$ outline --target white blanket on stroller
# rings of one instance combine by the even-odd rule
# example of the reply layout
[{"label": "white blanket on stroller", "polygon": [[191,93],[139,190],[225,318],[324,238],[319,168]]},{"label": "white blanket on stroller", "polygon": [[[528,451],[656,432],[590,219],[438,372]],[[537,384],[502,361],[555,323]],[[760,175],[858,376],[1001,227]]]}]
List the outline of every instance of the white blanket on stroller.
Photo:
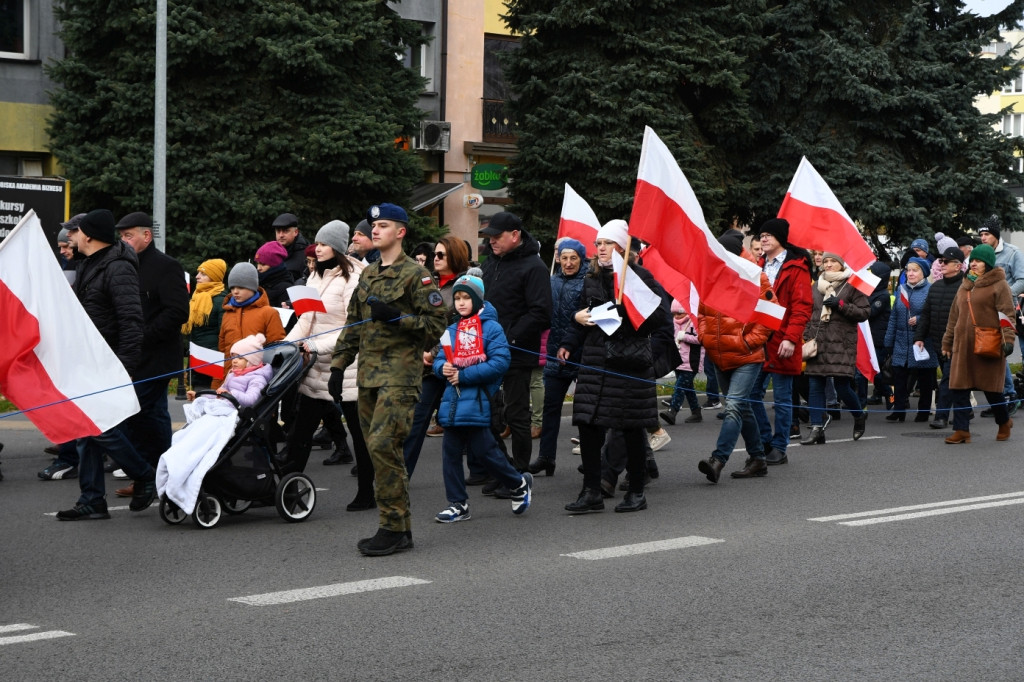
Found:
[{"label": "white blanket on stroller", "polygon": [[191,514],[194,510],[202,482],[207,472],[212,468],[221,452],[233,435],[238,421],[237,410],[229,401],[210,396],[201,396],[191,404],[184,405],[187,426],[173,434],[171,448],[160,457],[156,473],[157,495],[165,495],[186,513]]}]

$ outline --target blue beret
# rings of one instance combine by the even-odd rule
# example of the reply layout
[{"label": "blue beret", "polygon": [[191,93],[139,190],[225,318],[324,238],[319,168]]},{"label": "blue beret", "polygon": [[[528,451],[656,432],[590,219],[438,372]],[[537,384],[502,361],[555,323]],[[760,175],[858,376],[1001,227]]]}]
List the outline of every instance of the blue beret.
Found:
[{"label": "blue beret", "polygon": [[381,204],[372,206],[367,212],[367,219],[371,224],[377,220],[387,220],[404,223],[408,223],[408,214],[402,207],[389,203],[383,203]]}]

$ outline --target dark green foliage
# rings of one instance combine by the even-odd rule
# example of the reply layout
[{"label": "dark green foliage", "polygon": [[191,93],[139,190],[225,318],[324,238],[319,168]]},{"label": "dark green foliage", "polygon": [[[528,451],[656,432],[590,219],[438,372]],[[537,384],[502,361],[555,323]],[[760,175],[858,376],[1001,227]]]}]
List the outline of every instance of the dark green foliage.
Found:
[{"label": "dark green foliage", "polygon": [[674,153],[702,202],[710,223],[719,223],[724,216],[727,187],[734,181],[728,149],[751,137],[753,130],[746,104],[747,52],[758,49],[759,19],[765,5],[759,0],[732,3],[619,0],[509,0],[508,25],[522,37],[522,48],[507,55],[506,76],[518,96],[516,107],[520,124],[519,151],[510,168],[513,198],[529,229],[549,243],[556,229],[566,181],[589,202],[602,221],[629,217],[644,127],[649,124]]},{"label": "dark green foliage", "polygon": [[[421,115],[415,104],[423,81],[395,58],[403,46],[421,43],[418,25],[402,20],[380,0],[192,0],[169,0],[168,21],[167,250],[191,267],[204,258],[246,259],[273,234],[269,226],[275,215],[286,211],[298,214],[303,233],[311,240],[319,226],[336,217],[355,225],[371,204],[383,201],[403,202],[410,187],[423,178],[418,156],[395,149],[394,138],[414,132]],[[52,94],[57,113],[51,123],[52,145],[71,179],[73,211],[106,206],[118,215],[152,206],[154,4],[124,0],[65,0],[59,10],[68,57],[50,67],[51,77],[64,88]]]}]

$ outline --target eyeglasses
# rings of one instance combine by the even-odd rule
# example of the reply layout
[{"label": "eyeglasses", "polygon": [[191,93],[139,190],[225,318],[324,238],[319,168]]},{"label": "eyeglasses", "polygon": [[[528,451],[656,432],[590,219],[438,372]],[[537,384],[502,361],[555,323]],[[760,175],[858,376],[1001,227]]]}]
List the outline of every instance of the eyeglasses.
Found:
[{"label": "eyeglasses", "polygon": [[960,264],[960,261],[959,261],[955,259],[938,259],[939,264],[941,265],[945,265],[953,263]]},{"label": "eyeglasses", "polygon": [[446,257],[446,253],[444,252],[434,252],[434,258],[438,260],[444,260]]}]

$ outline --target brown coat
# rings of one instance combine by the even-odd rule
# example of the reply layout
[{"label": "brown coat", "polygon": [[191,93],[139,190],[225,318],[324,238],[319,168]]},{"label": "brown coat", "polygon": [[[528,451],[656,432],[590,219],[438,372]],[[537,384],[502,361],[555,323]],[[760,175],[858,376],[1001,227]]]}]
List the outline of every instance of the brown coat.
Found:
[{"label": "brown coat", "polygon": [[[857,327],[859,322],[868,319],[870,312],[869,298],[851,285],[848,280],[843,284],[836,283],[837,297],[842,307],[832,309],[828,322],[820,323],[823,300],[823,295],[816,286],[813,290],[813,315],[804,332],[805,339],[816,338],[818,352],[816,356],[807,360],[804,374],[809,375],[854,378],[856,369],[858,337]],[[801,352],[798,346],[797,353]]]},{"label": "brown coat", "polygon": [[[999,311],[1013,321],[1014,310],[1011,292],[1002,268],[996,267],[972,282],[965,277],[952,306],[942,342],[942,352],[951,352],[950,389],[971,389],[999,393],[1003,392],[1005,375],[1005,358],[985,358],[974,354],[974,326],[967,300],[969,292],[975,320],[980,327],[999,327]],[[1003,343],[1014,343],[1015,331],[1012,326],[1002,327]]]},{"label": "brown coat", "polygon": [[[218,349],[227,356],[234,343],[250,335],[261,333],[266,337],[266,346],[281,341],[286,337],[279,313],[275,308],[271,307],[266,293],[261,286],[259,290],[261,295],[255,302],[242,308],[235,307],[230,304],[231,296],[225,297],[224,309],[219,336]],[[214,389],[219,386],[219,381],[215,380],[212,385]],[[225,371],[230,368],[230,359],[225,364]]]}]

